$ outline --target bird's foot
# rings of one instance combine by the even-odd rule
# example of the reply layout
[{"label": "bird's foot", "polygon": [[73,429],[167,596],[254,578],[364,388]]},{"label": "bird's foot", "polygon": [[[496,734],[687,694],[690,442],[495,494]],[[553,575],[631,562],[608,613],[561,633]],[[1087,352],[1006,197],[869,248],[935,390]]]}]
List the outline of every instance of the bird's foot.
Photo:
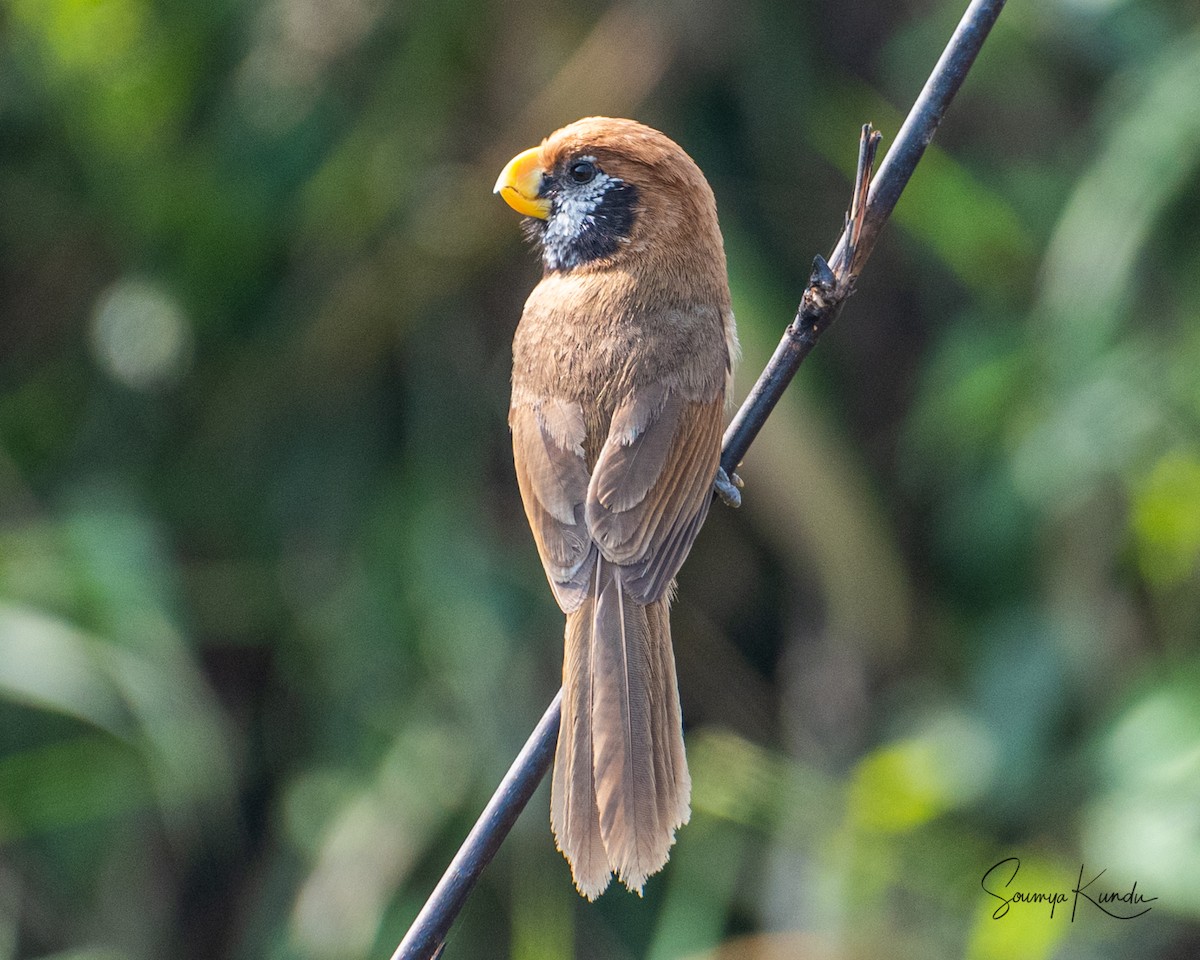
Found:
[{"label": "bird's foot", "polygon": [[727,474],[723,467],[719,467],[713,486],[716,493],[727,506],[735,508],[740,507],[742,500],[740,490],[744,487],[744,483],[737,473]]}]

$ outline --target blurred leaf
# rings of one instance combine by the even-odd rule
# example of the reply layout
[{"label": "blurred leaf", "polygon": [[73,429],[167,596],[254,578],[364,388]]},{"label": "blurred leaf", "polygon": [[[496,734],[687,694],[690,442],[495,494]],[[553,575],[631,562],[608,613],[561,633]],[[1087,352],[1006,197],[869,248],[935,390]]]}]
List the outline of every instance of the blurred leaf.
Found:
[{"label": "blurred leaf", "polygon": [[[577,892],[566,879],[569,874],[565,862],[546,838],[541,849],[537,854],[525,850],[518,858],[515,882],[511,883],[512,909],[512,960],[554,960],[572,955],[572,950]],[[545,870],[545,860],[552,857],[557,861],[555,870]]]},{"label": "blurred leaf", "polygon": [[1196,574],[1200,557],[1200,459],[1177,449],[1163,456],[1139,485],[1135,493],[1131,522],[1140,569],[1150,582],[1162,586],[1170,586],[1184,581]]},{"label": "blurred leaf", "polygon": [[1200,746],[1195,735],[1200,728],[1200,664],[1191,661],[1158,678],[1122,712],[1099,746],[1101,753],[1102,792],[1083,814],[1084,852],[1090,862],[1110,870],[1105,879],[1113,887],[1127,892],[1135,880],[1144,897],[1158,897],[1156,908],[1174,909],[1200,919],[1200,807],[1195,802],[1200,793]]},{"label": "blurred leaf", "polygon": [[[743,824],[762,827],[773,827],[781,811],[800,806],[821,814],[824,823],[835,823],[839,811],[830,808],[839,800],[839,790],[815,771],[793,766],[788,760],[732,734],[712,731],[689,739],[689,764],[692,772],[693,788],[692,806],[695,810]],[[815,832],[819,830],[819,823],[813,822],[808,827]]]},{"label": "blurred leaf", "polygon": [[1138,265],[1155,224],[1192,181],[1192,174],[1200,160],[1200,115],[1178,109],[1181,101],[1200,96],[1200,33],[1184,35],[1128,78],[1113,121],[1095,157],[1078,180],[1047,251],[1041,283],[1041,309],[1047,320],[1045,331],[1049,338],[1044,356],[1049,367],[1068,381],[1089,368],[1089,362],[1110,343],[1124,321],[1143,305],[1144,279]]},{"label": "blurred leaf", "polygon": [[114,675],[115,659],[105,645],[61,622],[18,607],[0,606],[0,690],[6,698],[76,717],[116,735],[127,732],[129,724],[128,707],[122,695],[121,680]]},{"label": "blurred leaf", "polygon": [[927,361],[922,386],[906,425],[906,442],[913,447],[903,466],[914,474],[913,479],[926,484],[943,484],[959,473],[995,457],[1004,442],[1010,412],[1028,386],[1027,359],[1022,349],[1004,332],[970,315],[959,317],[955,325],[945,333]]},{"label": "blurred leaf", "polygon": [[[1042,857],[1024,856],[1014,863],[1001,866],[988,873],[986,890],[990,893],[981,894],[966,952],[967,960],[998,960],[1016,957],[1041,960],[1051,957],[1072,928],[1069,922],[1071,903],[1012,903],[1004,910],[1004,901],[1018,891],[1028,894],[1046,894],[1053,897],[1073,887],[1075,879],[1070,869]],[[986,865],[979,873],[987,871]]]},{"label": "blurred leaf", "polygon": [[0,842],[8,842],[20,837],[131,813],[151,806],[154,800],[144,764],[131,747],[109,738],[89,737],[56,744],[0,758]]},{"label": "blurred leaf", "polygon": [[[468,772],[472,766],[469,744],[449,730],[411,728],[398,738],[391,753],[380,764],[374,780],[341,799],[322,826],[323,836],[311,870],[297,893],[291,921],[292,939],[302,955],[317,958],[358,957],[364,955],[375,941],[387,905],[466,786]],[[294,792],[291,807],[292,830],[307,835],[314,827],[305,820],[313,808]]]},{"label": "blurred leaf", "polygon": [[722,939],[726,918],[730,913],[737,894],[741,862],[748,840],[743,831],[725,829],[720,823],[698,814],[693,816],[672,852],[671,882],[659,917],[649,956],[650,960],[669,960],[715,946]]},{"label": "blurred leaf", "polygon": [[947,792],[941,782],[943,758],[939,758],[931,744],[917,740],[892,744],[871,753],[858,764],[851,780],[849,796],[850,815],[855,825],[861,828],[886,832],[903,832],[922,825],[949,808]]},{"label": "blurred leaf", "polygon": [[1030,419],[1012,458],[1011,468],[1016,486],[1031,504],[1066,511],[1083,503],[1103,484],[1136,470],[1162,440],[1166,412],[1159,391],[1164,379],[1157,358],[1132,348],[1112,350],[1089,365],[1072,369],[1073,386],[1043,398],[1037,420]]},{"label": "blurred leaf", "polygon": [[[192,688],[187,681],[191,668],[184,661],[171,662],[156,654],[157,663],[81,632],[64,623],[17,607],[0,606],[0,697],[75,717],[121,738],[139,753],[162,811],[177,828],[195,829],[193,818],[214,804],[218,809],[229,803],[232,775],[220,719],[201,688]],[[140,777],[128,786],[136,793],[141,790]]]}]

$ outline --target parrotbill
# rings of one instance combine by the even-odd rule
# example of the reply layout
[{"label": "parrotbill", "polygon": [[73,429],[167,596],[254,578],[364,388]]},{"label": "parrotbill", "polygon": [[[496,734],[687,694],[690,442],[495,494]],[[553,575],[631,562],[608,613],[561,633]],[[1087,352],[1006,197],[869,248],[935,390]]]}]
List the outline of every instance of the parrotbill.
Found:
[{"label": "parrotbill", "polygon": [[592,117],[570,124],[514,158],[500,174],[495,191],[526,219],[526,230],[540,250],[544,273],[526,303],[514,337],[510,423],[519,491],[546,575],[566,619],[561,718],[552,784],[551,821],[557,844],[569,861],[576,886],[590,900],[604,891],[613,873],[636,893],[666,862],[677,831],[690,817],[690,791],[669,615],[676,577],[707,515],[717,474],[724,413],[737,346],[724,251],[712,189],[693,160],[666,135],[632,120]]}]

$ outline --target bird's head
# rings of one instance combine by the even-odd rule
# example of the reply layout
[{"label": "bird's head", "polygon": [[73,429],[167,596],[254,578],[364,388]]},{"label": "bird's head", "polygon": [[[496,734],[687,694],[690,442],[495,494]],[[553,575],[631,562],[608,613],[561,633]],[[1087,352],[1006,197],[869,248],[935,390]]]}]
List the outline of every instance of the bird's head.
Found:
[{"label": "bird's head", "polygon": [[513,209],[525,215],[528,235],[540,246],[546,272],[645,267],[675,271],[677,264],[711,262],[724,274],[724,257],[712,191],[700,170],[684,150],[662,133],[632,120],[594,117],[577,121],[551,134],[538,146],[518,154],[504,167],[494,189]]}]

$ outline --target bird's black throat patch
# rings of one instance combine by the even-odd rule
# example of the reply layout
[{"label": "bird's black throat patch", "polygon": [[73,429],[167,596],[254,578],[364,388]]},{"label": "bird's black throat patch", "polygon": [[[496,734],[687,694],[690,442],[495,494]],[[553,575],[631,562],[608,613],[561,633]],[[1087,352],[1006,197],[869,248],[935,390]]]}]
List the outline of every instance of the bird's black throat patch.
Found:
[{"label": "bird's black throat patch", "polygon": [[564,271],[612,255],[629,236],[636,222],[638,193],[636,187],[621,179],[604,177],[585,190],[572,184],[552,185],[546,192],[553,206],[548,219],[525,218],[523,225],[526,235],[539,249],[547,272]]}]

